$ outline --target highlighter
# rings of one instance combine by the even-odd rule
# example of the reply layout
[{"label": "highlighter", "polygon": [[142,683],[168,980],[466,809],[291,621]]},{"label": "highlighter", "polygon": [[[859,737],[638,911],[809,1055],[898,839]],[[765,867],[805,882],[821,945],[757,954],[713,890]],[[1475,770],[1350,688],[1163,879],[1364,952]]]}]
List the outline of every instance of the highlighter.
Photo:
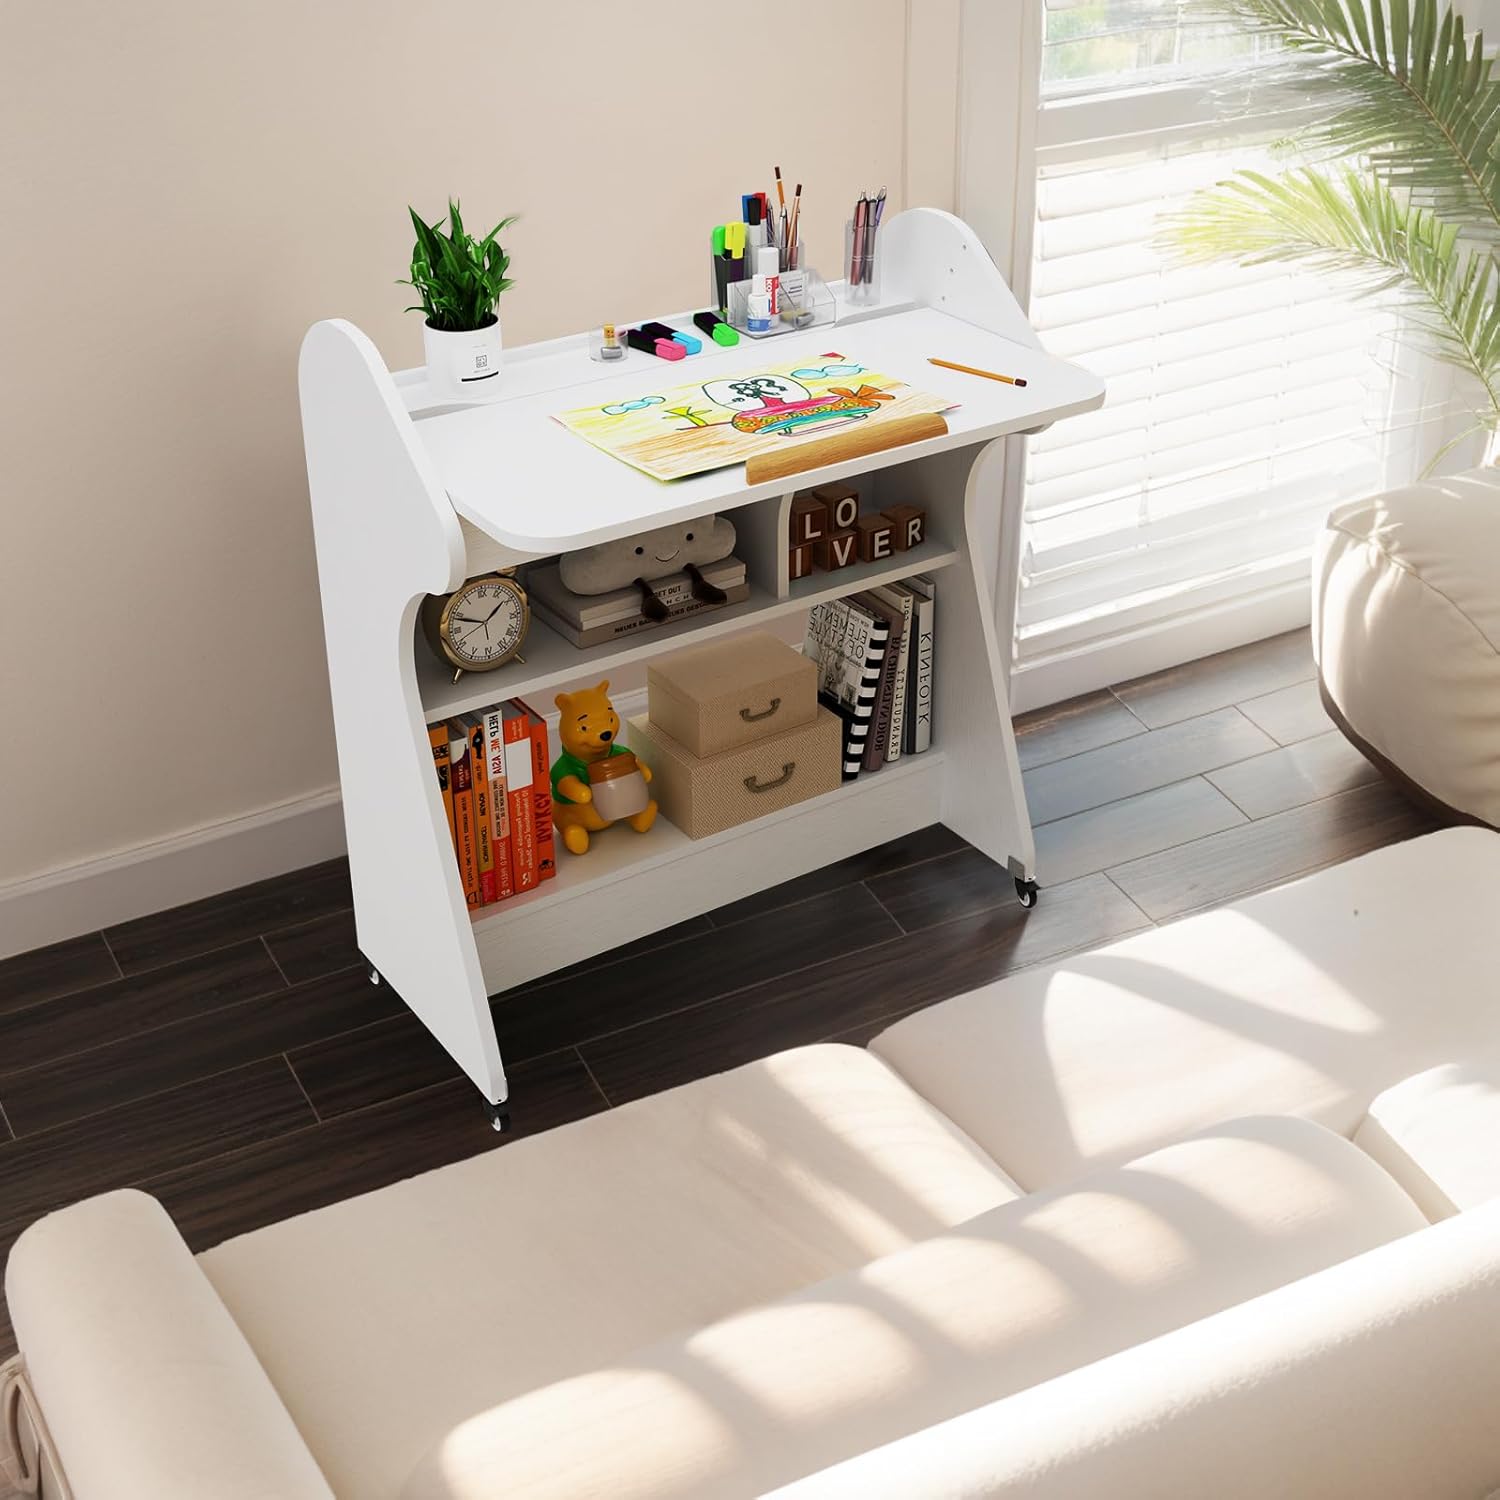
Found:
[{"label": "highlighter", "polygon": [[730,347],[738,344],[739,338],[738,331],[712,311],[704,311],[694,315],[693,321],[700,330],[711,337],[715,343],[723,347]]}]

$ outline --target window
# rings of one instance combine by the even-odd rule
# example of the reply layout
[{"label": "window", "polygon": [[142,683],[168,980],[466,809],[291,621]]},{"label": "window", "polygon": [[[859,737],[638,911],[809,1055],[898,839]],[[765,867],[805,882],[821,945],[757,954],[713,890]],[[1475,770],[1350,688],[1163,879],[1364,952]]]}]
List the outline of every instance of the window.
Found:
[{"label": "window", "polygon": [[1404,479],[1409,448],[1389,437],[1396,395],[1388,312],[1332,293],[1328,279],[1280,268],[1175,266],[1155,245],[1161,211],[1242,166],[1269,165],[1271,145],[1293,122],[1289,113],[1247,115],[1229,128],[1219,120],[1210,74],[1252,66],[1263,40],[1186,19],[1178,0],[1045,0],[1030,314],[1047,347],[1105,377],[1109,394],[1102,410],[1063,423],[1030,441],[1015,662],[1022,669],[1233,600],[1303,586],[1317,521],[1332,503]]}]

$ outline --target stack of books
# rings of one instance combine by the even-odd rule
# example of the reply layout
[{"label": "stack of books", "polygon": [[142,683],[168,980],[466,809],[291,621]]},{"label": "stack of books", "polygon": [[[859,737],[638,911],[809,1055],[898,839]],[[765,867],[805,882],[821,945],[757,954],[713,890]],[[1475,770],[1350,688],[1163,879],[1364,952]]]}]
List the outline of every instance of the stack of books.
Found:
[{"label": "stack of books", "polygon": [[557,873],[553,832],[548,731],[543,717],[521,700],[512,700],[429,727],[429,737],[466,901],[470,908],[479,908],[531,889]]},{"label": "stack of books", "polygon": [[743,601],[750,595],[745,563],[733,555],[702,567],[700,577],[724,593],[722,602],[705,599],[690,572],[682,571],[652,581],[649,588],[667,611],[664,619],[652,619],[644,613],[642,588],[633,586],[598,595],[579,595],[562,585],[557,562],[535,566],[527,572],[526,585],[533,612],[575,646],[582,648],[604,643],[696,613]]},{"label": "stack of books", "polygon": [[811,607],[804,653],[819,664],[819,699],[844,721],[843,779],[847,781],[930,747],[933,705],[935,585],[926,575],[915,575],[900,582]]}]

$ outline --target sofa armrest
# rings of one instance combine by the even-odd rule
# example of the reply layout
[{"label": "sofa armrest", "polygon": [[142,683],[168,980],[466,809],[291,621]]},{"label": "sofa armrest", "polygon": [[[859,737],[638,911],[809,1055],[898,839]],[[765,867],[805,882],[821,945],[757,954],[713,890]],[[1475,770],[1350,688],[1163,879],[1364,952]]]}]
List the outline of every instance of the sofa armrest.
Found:
[{"label": "sofa armrest", "polygon": [[951,1500],[1099,1500],[1159,1500],[1163,1494],[1253,1500],[1278,1495],[1316,1496],[1321,1500],[1468,1500],[1500,1492],[1500,1363],[1500,1203],[1453,1218],[1119,1354],[867,1453],[774,1492],[772,1500],[906,1500],[916,1493]]},{"label": "sofa armrest", "polygon": [[333,1493],[250,1346],[159,1203],[141,1192],[121,1191],[94,1198],[41,1219],[16,1240],[6,1268],[6,1296],[31,1387],[50,1430],[73,1500],[160,1500],[166,1496],[216,1500],[333,1500]]}]

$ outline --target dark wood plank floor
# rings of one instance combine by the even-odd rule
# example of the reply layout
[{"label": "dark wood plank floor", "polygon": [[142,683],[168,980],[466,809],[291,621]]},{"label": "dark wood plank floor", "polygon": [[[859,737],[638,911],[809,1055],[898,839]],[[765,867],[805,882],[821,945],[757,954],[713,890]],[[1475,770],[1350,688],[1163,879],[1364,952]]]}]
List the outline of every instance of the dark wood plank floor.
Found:
[{"label": "dark wood plank floor", "polygon": [[[515,1136],[526,1135],[786,1047],[833,1037],[862,1043],[897,1016],[1005,974],[1273,884],[1427,830],[1431,822],[1380,781],[1329,725],[1318,705],[1306,632],[1296,632],[1027,716],[1017,726],[1044,892],[1030,915],[1015,902],[1010,879],[942,828],[928,829],[495,999],[498,1033],[511,1080]],[[88,1193],[134,1184],[161,1197],[195,1248],[498,1145],[473,1089],[387,987],[370,986],[356,951],[346,868],[339,860],[0,962],[0,1261],[30,1219]],[[0,1305],[0,1357],[14,1346]]]}]

